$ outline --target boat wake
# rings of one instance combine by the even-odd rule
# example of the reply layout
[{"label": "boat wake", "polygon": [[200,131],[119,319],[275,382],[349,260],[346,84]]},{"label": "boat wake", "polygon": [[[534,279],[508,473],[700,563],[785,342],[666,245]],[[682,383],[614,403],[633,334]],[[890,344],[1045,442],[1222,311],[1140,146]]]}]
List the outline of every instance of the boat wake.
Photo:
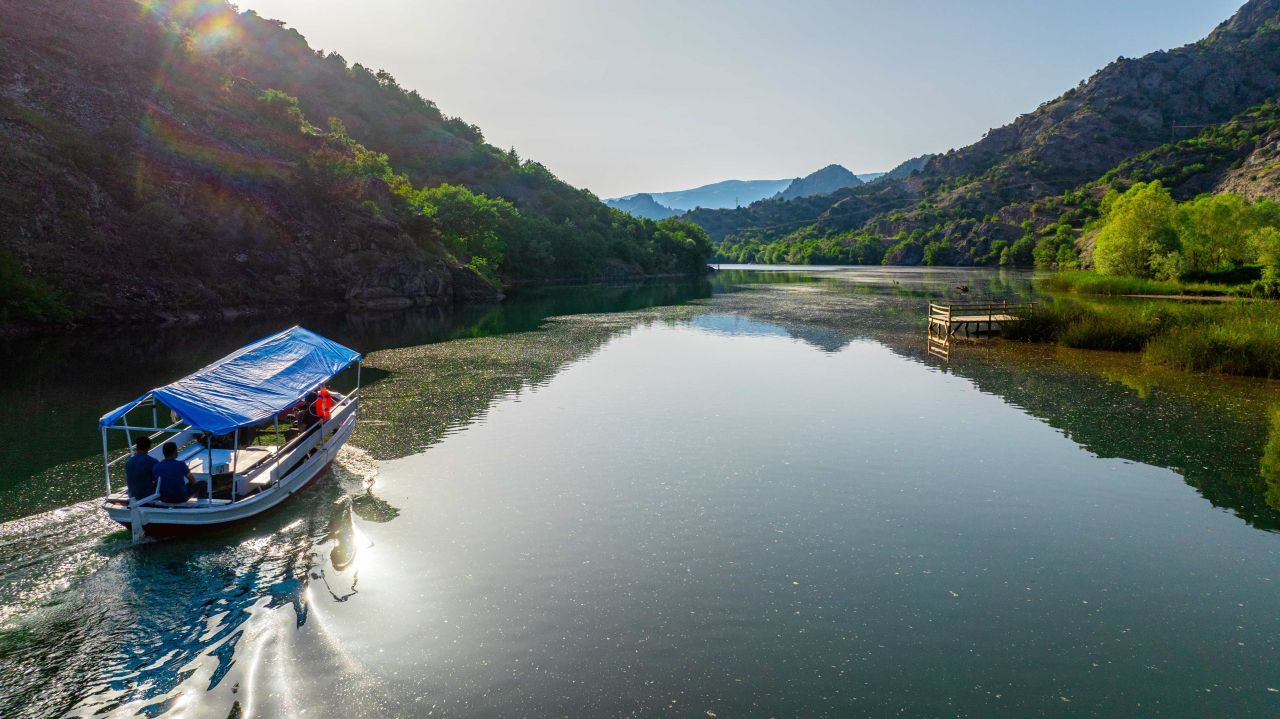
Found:
[{"label": "boat wake", "polygon": [[[104,516],[98,499],[0,524],[0,677],[0,716],[14,717],[160,714],[217,708],[211,713],[225,717],[232,706],[248,709],[249,691],[264,656],[284,651],[289,631],[307,623],[313,578],[348,581],[349,592],[355,586],[352,514],[382,522],[396,513],[370,493],[377,476],[377,461],[360,449],[347,446],[337,455],[331,474],[285,507],[264,516],[252,526],[200,539],[166,540],[132,546],[127,532]],[[287,697],[276,697],[270,703],[283,708]]]}]

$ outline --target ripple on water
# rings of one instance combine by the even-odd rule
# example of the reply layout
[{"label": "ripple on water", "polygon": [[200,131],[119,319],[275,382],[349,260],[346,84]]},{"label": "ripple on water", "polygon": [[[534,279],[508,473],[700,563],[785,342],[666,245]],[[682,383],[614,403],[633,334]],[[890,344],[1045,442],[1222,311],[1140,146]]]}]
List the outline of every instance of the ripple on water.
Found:
[{"label": "ripple on water", "polygon": [[[0,677],[0,717],[116,714],[153,716],[191,703],[191,690],[226,692],[229,707],[239,691],[238,681],[227,687],[225,680],[235,665],[237,649],[248,633],[271,631],[278,609],[291,609],[288,625],[299,626],[307,620],[307,589],[323,549],[331,542],[334,501],[346,496],[366,497],[376,477],[377,464],[366,452],[347,446],[334,464],[332,475],[280,511],[268,514],[254,527],[199,540],[165,540],[132,546],[127,532],[106,518],[96,500],[0,524]],[[361,505],[372,514],[388,511],[367,498]]]}]

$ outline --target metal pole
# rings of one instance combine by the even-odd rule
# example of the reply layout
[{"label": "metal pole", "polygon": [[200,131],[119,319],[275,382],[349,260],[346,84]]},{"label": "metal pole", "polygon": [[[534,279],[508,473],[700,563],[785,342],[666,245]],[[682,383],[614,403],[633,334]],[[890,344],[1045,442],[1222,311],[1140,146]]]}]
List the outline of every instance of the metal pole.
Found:
[{"label": "metal pole", "polygon": [[[238,465],[238,450],[239,428],[236,428],[233,446],[232,465],[231,469],[232,479],[231,493],[230,496],[233,503],[236,498],[236,476]],[[211,482],[212,485],[212,477]]]},{"label": "metal pole", "polygon": [[109,498],[111,494],[110,465],[107,437],[107,430],[104,426],[101,430],[103,451],[106,494],[104,498]]},{"label": "metal pole", "polygon": [[277,413],[274,419],[276,450],[274,458],[275,462],[275,468],[274,473],[278,480],[278,474],[281,452],[281,438],[279,424],[279,413]]},{"label": "metal pole", "polygon": [[207,448],[206,472],[208,479],[206,486],[207,492],[207,496],[211,504],[212,498],[213,466],[212,463],[212,449],[213,435],[207,432],[207,439],[206,450]]}]

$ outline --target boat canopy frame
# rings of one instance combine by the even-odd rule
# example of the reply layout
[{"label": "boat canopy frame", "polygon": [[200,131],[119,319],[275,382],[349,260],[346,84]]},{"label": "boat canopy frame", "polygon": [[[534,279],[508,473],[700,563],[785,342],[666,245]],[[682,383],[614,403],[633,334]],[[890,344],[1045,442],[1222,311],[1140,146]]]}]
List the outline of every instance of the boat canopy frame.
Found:
[{"label": "boat canopy frame", "polygon": [[[355,389],[342,398],[335,410],[358,400],[363,355],[297,325],[255,342],[175,382],[153,390],[103,416],[99,422],[102,438],[106,499],[112,495],[111,467],[131,456],[134,432],[147,433],[153,443],[169,434],[168,440],[186,436],[179,444],[184,446],[201,435],[217,436],[234,433],[231,473],[238,472],[239,430],[273,421],[279,456],[280,441],[279,415],[353,366],[356,370]],[[123,455],[111,459],[107,432],[112,430],[124,432],[127,448]],[[129,423],[128,413],[150,406],[151,425]],[[159,409],[163,405],[176,418],[167,426],[160,422]],[[146,498],[128,498],[132,508],[158,499],[158,493]],[[205,467],[212,478],[212,447]],[[208,499],[212,500],[212,480],[206,483]],[[235,484],[233,480],[231,501],[235,502]]]}]

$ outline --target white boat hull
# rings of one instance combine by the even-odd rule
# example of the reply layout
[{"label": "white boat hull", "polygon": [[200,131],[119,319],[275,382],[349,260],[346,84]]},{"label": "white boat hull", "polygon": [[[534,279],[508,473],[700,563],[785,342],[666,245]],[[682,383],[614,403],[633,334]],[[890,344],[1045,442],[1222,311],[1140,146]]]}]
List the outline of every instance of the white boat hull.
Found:
[{"label": "white boat hull", "polygon": [[312,454],[272,485],[255,494],[233,502],[215,503],[209,506],[175,507],[148,506],[131,508],[124,504],[108,501],[102,505],[111,519],[127,527],[132,527],[136,517],[141,523],[142,530],[149,536],[167,536],[208,532],[248,521],[284,503],[313,484],[328,468],[353,431],[356,423],[355,401],[348,410],[327,423],[320,436],[333,432],[318,444]]}]

